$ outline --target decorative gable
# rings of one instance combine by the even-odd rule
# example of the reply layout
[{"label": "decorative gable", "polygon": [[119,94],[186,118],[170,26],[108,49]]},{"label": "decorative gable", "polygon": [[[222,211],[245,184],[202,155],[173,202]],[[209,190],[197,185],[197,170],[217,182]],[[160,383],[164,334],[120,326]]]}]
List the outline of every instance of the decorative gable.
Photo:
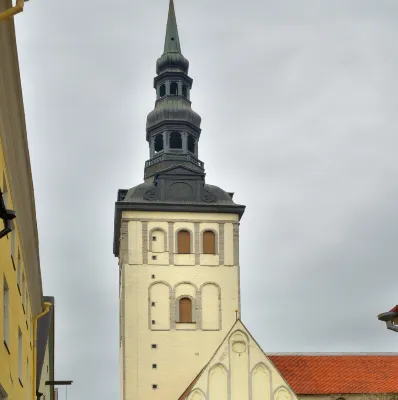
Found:
[{"label": "decorative gable", "polygon": [[238,320],[225,338],[208,363],[193,381],[184,393],[180,396],[179,400],[270,400],[297,400],[296,395],[266,356],[260,347],[240,320]]}]

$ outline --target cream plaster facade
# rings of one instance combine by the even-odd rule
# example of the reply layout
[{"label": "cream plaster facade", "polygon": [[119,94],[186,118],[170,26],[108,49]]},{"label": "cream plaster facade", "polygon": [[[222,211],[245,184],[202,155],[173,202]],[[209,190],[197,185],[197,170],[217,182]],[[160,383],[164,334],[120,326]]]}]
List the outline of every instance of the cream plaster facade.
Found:
[{"label": "cream plaster facade", "polygon": [[237,321],[200,374],[199,378],[183,397],[184,400],[298,400],[296,396],[287,383],[269,360],[242,323]]},{"label": "cream plaster facade", "polygon": [[[210,358],[236,320],[235,309],[239,309],[239,263],[238,256],[239,236],[239,216],[234,214],[208,213],[154,212],[124,211],[122,216],[119,263],[120,267],[120,344],[123,400],[177,399]],[[192,299],[193,323],[178,323],[178,300],[183,296]],[[191,232],[191,254],[177,254],[176,235],[181,228]],[[202,235],[205,230],[212,230],[216,235],[216,255],[204,255],[202,249]]]}]

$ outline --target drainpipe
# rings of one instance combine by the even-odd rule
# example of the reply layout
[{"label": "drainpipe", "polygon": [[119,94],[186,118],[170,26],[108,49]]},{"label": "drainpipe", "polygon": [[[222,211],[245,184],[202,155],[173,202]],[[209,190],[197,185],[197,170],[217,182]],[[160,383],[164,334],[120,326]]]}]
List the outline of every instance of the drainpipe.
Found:
[{"label": "drainpipe", "polygon": [[23,11],[24,5],[24,0],[17,0],[17,2],[15,6],[7,10],[0,13],[0,22],[10,17]]},{"label": "drainpipe", "polygon": [[44,302],[44,307],[45,307],[44,311],[36,316],[33,321],[33,344],[34,342],[33,349],[33,374],[32,395],[32,400],[36,400],[36,381],[37,365],[36,367],[37,361],[37,323],[38,319],[47,314],[50,310],[52,306],[52,303],[48,302]]}]

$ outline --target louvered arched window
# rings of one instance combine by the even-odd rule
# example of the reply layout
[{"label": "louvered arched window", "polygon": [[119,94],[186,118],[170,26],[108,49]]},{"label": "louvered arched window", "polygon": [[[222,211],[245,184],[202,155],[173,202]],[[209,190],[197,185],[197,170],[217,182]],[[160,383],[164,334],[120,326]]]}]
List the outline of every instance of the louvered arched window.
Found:
[{"label": "louvered arched window", "polygon": [[190,232],[186,230],[180,230],[177,237],[178,243],[178,253],[181,254],[190,254],[191,242]]},{"label": "louvered arched window", "polygon": [[191,323],[192,321],[192,302],[190,298],[185,297],[180,299],[179,304],[179,322],[182,323]]},{"label": "louvered arched window", "polygon": [[214,232],[212,231],[205,231],[203,234],[203,254],[216,254],[216,236]]}]

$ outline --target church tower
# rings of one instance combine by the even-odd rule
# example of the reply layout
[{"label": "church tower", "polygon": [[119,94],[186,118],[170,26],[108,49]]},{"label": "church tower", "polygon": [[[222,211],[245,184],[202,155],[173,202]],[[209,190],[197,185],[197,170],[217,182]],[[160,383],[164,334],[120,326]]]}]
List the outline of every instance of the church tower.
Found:
[{"label": "church tower", "polygon": [[149,159],[145,162],[144,182],[128,190],[119,190],[115,207],[114,252],[119,261],[120,277],[120,344],[121,400],[176,400],[204,366],[236,321],[235,310],[240,310],[239,267],[239,222],[245,207],[234,203],[233,194],[206,183],[204,164],[199,158],[199,146],[201,117],[191,109],[191,91],[193,80],[188,76],[189,63],[181,51],[173,0],[170,1],[164,51],[157,61],[154,82],[156,93],[155,109],[147,116],[146,139],[149,144]]}]

